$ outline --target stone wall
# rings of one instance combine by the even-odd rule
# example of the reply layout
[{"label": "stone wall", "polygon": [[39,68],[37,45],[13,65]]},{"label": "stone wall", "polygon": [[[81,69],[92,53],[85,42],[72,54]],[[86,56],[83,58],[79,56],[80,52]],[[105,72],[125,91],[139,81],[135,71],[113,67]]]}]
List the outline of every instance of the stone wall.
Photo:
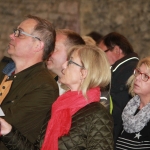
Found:
[{"label": "stone wall", "polygon": [[91,30],[95,30],[99,32],[103,35],[104,35],[110,32],[115,31],[120,33],[127,37],[133,46],[134,50],[139,54],[141,58],[145,56],[150,55],[150,0],[88,0],[88,3],[83,3],[86,1],[82,0],[80,6],[80,17],[81,21],[80,22],[81,34],[85,34],[91,31]]},{"label": "stone wall", "polygon": [[1,0],[0,3],[0,60],[3,55],[7,55],[7,47],[9,40],[9,35],[17,26],[24,18],[28,14],[30,14],[39,16],[49,20],[54,24],[56,28],[69,28],[74,30],[82,35],[87,34],[92,31],[96,31],[104,35],[110,32],[115,31],[120,33],[127,37],[132,44],[136,52],[142,57],[147,56],[145,55],[150,55],[150,0]]}]

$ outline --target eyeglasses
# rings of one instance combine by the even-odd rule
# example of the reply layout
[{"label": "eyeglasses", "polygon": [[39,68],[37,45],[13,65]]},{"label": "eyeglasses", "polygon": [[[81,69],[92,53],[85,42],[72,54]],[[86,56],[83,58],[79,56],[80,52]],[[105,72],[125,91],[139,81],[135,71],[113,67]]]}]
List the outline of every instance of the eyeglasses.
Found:
[{"label": "eyeglasses", "polygon": [[141,75],[141,79],[146,82],[147,82],[150,77],[146,74],[141,72],[140,71],[139,69],[135,69],[134,72],[134,76],[137,77],[139,75]]},{"label": "eyeglasses", "polygon": [[82,66],[76,63],[70,59],[71,60],[69,60],[67,65],[69,66],[71,64],[75,64],[75,65],[80,67],[83,68],[85,67],[83,66]]},{"label": "eyeglasses", "polygon": [[24,35],[32,37],[38,39],[40,42],[41,40],[41,39],[37,37],[32,35],[20,30],[21,29],[14,29],[13,32],[14,30],[14,35],[15,37],[19,37],[21,34],[25,34]]},{"label": "eyeglasses", "polygon": [[113,49],[115,47],[111,47],[105,50],[104,51],[105,53]]}]

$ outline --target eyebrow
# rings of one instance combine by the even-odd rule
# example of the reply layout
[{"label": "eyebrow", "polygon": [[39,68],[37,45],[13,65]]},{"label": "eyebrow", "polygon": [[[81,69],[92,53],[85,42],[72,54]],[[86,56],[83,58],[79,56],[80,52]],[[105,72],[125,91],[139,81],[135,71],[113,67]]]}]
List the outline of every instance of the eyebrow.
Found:
[{"label": "eyebrow", "polygon": [[20,27],[16,28],[22,31],[24,31],[24,29]]},{"label": "eyebrow", "polygon": [[141,71],[140,68],[137,68],[140,72],[144,74],[149,75],[150,73],[146,73]]}]

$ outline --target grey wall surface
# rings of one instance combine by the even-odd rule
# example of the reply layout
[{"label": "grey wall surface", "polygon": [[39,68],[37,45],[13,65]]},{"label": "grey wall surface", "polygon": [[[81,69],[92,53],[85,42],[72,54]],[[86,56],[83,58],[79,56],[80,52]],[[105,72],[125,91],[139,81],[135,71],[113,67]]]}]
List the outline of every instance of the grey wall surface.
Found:
[{"label": "grey wall surface", "polygon": [[26,15],[30,14],[39,16],[49,20],[54,24],[56,28],[68,28],[73,30],[77,32],[82,35],[85,35],[92,31],[96,31],[104,35],[110,32],[115,31],[120,33],[124,35],[130,41],[133,46],[135,51],[138,53],[141,58],[145,56],[150,55],[150,0],[1,0],[0,3],[0,59],[5,55],[7,55],[7,47],[9,40],[9,34],[11,34],[14,28],[16,28],[23,19],[24,19]]}]

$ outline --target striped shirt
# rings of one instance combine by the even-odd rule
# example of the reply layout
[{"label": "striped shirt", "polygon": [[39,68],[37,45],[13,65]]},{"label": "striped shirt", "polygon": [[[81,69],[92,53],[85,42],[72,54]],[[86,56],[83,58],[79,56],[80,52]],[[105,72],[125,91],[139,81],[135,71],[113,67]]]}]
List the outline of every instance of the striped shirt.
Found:
[{"label": "striped shirt", "polygon": [[123,130],[121,133],[121,134],[118,138],[116,144],[116,150],[150,150],[150,121],[140,132],[134,133],[127,133],[127,132]]}]

